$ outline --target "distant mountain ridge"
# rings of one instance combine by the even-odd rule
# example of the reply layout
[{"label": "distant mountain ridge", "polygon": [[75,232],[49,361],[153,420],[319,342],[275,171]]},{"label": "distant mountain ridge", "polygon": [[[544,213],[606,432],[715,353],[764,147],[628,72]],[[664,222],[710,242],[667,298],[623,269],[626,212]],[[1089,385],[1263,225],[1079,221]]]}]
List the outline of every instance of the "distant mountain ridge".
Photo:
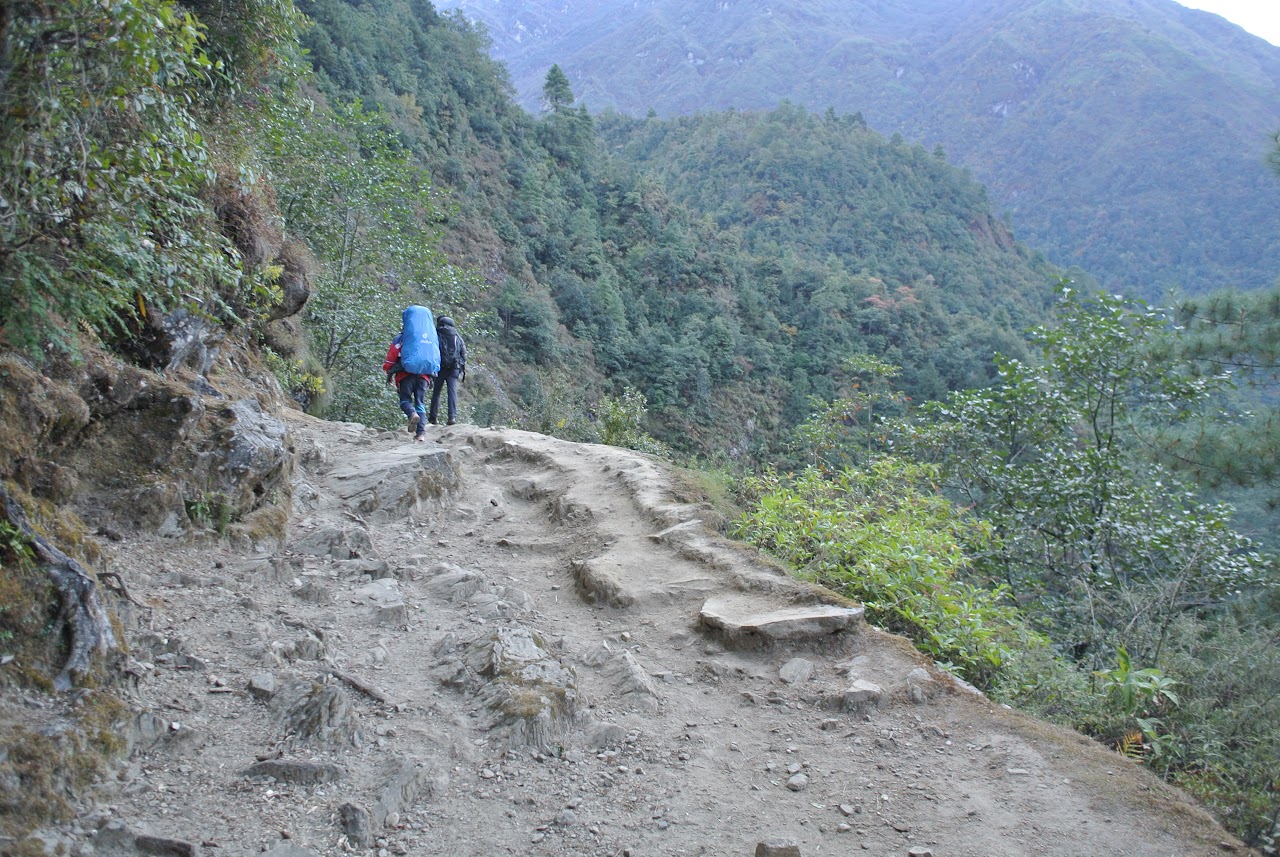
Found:
[{"label": "distant mountain ridge", "polygon": [[642,116],[651,108],[662,116],[721,109],[771,109],[784,99],[816,109],[862,114],[873,129],[944,148],[950,159],[968,167],[989,187],[998,210],[1008,211],[1018,235],[1064,266],[1078,265],[1110,287],[1155,295],[1174,285],[1193,292],[1230,285],[1258,289],[1280,276],[1280,182],[1263,161],[1280,126],[1280,50],[1214,15],[1183,7],[1169,0],[884,0],[880,2],[729,0],[441,0],[489,28],[494,56],[507,63],[522,104],[537,110],[545,70],[554,62],[566,72],[582,104]]}]

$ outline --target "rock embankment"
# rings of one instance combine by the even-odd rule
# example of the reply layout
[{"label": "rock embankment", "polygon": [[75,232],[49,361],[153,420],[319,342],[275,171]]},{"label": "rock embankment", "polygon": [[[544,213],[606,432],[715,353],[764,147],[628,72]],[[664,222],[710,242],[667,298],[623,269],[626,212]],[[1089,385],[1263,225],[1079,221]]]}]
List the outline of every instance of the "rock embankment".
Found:
[{"label": "rock embankment", "polygon": [[792,580],[700,524],[706,510],[673,501],[669,476],[658,463],[625,450],[573,444],[527,433],[455,425],[416,445],[407,436],[293,416],[289,428],[298,454],[288,535],[275,551],[217,539],[124,538],[110,562],[141,604],[126,619],[131,658],[131,756],[112,781],[82,792],[77,822],[43,837],[48,849],[76,855],[493,855],[933,855],[946,856],[1210,855],[1232,844],[1204,813],[1121,758],[1066,732],[1020,717],[951,682],[901,640],[864,627],[860,611]]}]

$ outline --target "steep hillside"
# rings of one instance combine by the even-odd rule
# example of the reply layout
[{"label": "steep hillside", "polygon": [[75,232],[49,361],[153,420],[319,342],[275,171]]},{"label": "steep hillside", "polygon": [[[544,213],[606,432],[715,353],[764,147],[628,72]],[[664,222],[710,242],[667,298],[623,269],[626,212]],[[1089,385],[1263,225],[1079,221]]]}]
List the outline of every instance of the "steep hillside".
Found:
[{"label": "steep hillside", "polygon": [[444,0],[486,24],[494,38],[494,55],[509,65],[523,104],[536,107],[546,69],[557,62],[591,109],[613,108],[639,117],[651,108],[664,115],[728,108],[772,109],[784,98],[820,111],[861,112],[872,128],[943,148],[991,189],[997,209],[1009,212],[1020,236],[1062,265],[1080,265],[1111,287],[1155,296],[1172,285],[1194,292],[1228,285],[1253,288],[1269,285],[1280,270],[1280,246],[1273,227],[1280,213],[1280,194],[1264,163],[1271,133],[1280,128],[1280,50],[1207,13],[1187,9],[1169,0],[1061,2],[787,3],[576,2],[549,4],[519,0],[491,3]]},{"label": "steep hillside", "polygon": [[[886,140],[852,115],[823,120],[799,110],[766,118],[708,120],[756,142],[766,135],[777,163],[757,164],[748,176],[736,147],[703,188],[675,162],[697,158],[705,140],[677,147],[681,131],[655,125],[638,130],[636,147],[622,146],[622,119],[596,119],[563,103],[537,119],[514,107],[502,71],[483,54],[483,39],[464,21],[417,4],[386,0],[362,4],[323,0],[308,9],[317,24],[304,35],[322,92],[333,101],[358,99],[384,109],[386,120],[428,166],[447,216],[444,239],[455,262],[480,270],[486,282],[446,309],[464,315],[464,328],[494,334],[477,338],[479,361],[489,368],[471,401],[476,422],[505,421],[591,440],[589,429],[575,433],[576,412],[595,410],[600,398],[639,389],[647,399],[659,438],[689,453],[768,459],[782,454],[789,429],[809,415],[809,395],[832,399],[846,380],[839,367],[849,354],[872,353],[904,366],[905,390],[920,400],[988,381],[993,351],[1021,352],[1021,332],[1040,317],[1054,273],[1042,258],[1021,248],[991,212],[983,190],[940,157]],[[786,187],[767,188],[771,171],[786,173]]]},{"label": "steep hillside", "polygon": [[768,341],[783,354],[781,363],[807,367],[808,387],[788,392],[795,409],[804,410],[802,393],[833,397],[841,361],[850,354],[873,353],[904,367],[903,388],[919,399],[939,398],[948,391],[987,383],[992,353],[1021,354],[1024,349],[1018,334],[1042,316],[1053,272],[1043,259],[1015,242],[1007,227],[991,215],[984,189],[937,155],[869,130],[858,117],[813,114],[788,105],[770,113],[701,114],[688,119],[628,121],[609,116],[601,120],[601,133],[624,160],[632,161],[667,187],[675,200],[738,237],[752,265],[754,287],[743,288],[744,327],[761,315],[795,327],[795,333],[780,340],[757,320],[758,339]]}]

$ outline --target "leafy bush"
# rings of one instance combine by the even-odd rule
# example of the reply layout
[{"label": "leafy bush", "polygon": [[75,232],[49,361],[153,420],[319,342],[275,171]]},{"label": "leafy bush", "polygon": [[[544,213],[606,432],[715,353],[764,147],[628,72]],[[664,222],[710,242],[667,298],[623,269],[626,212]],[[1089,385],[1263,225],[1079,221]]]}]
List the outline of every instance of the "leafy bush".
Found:
[{"label": "leafy bush", "polygon": [[200,195],[214,178],[205,143],[191,107],[212,65],[202,50],[200,24],[169,0],[67,0],[57,3],[18,2],[7,10],[0,60],[0,216],[0,337],[27,351],[73,348],[67,333],[85,323],[103,330],[121,326],[121,318],[175,306],[190,294],[235,288],[238,278],[234,251],[215,229],[213,217]]},{"label": "leafy bush", "polygon": [[985,590],[962,579],[969,563],[961,545],[986,538],[982,524],[969,520],[930,487],[937,476],[935,469],[886,456],[872,460],[864,470],[842,469],[827,477],[812,467],[793,479],[772,473],[743,480],[751,507],[738,526],[735,534],[766,549],[798,569],[801,574],[864,604],[870,621],[911,638],[917,646],[976,685],[989,686],[1014,649],[1047,645],[1042,638],[1028,630],[1015,609],[1005,604],[1001,592]]},{"label": "leafy bush", "polygon": [[309,370],[301,359],[288,359],[277,354],[269,348],[263,350],[264,361],[282,387],[286,394],[305,407],[325,392],[323,378]]},{"label": "leafy bush", "polygon": [[1280,634],[1274,615],[1269,621],[1258,621],[1259,613],[1240,608],[1224,615],[1205,617],[1185,615],[1171,626],[1161,667],[1179,678],[1179,705],[1162,713],[1160,754],[1146,761],[1160,773],[1218,809],[1226,826],[1248,843],[1274,855],[1280,845],[1280,792],[1276,778],[1276,759],[1280,758]]},{"label": "leafy bush", "polygon": [[643,423],[646,412],[646,402],[643,394],[629,387],[619,399],[604,397],[596,407],[595,413],[601,436],[602,443],[631,449],[656,455],[668,455],[668,448],[646,432]]},{"label": "leafy bush", "polygon": [[921,457],[936,456],[950,492],[992,524],[999,538],[971,548],[977,569],[1008,587],[1057,641],[1076,645],[1092,670],[1106,668],[1120,645],[1144,662],[1158,663],[1169,624],[1185,611],[1225,604],[1275,578],[1270,562],[1231,529],[1229,507],[1201,502],[1194,492],[1148,459],[1148,428],[1177,421],[1205,400],[1216,379],[1195,378],[1158,358],[1166,324],[1162,313],[1105,294],[1086,297],[1064,288],[1059,307],[1059,325],[1032,332],[1044,351],[1041,366],[1002,358],[995,386],[953,394],[948,401],[925,406],[922,420],[909,433],[908,444]]},{"label": "leafy bush", "polygon": [[496,308],[504,329],[504,339],[517,357],[525,362],[545,365],[555,361],[559,353],[554,315],[549,305],[530,294],[515,279],[507,279],[497,297]]},{"label": "leafy bush", "polygon": [[1075,659],[1081,678],[1065,683],[1060,675],[1003,677],[1001,692],[1077,726],[1195,791],[1217,807],[1227,825],[1252,845],[1274,840],[1280,802],[1273,775],[1280,752],[1280,657],[1276,653],[1276,619],[1265,598],[1277,585],[1274,560],[1232,530],[1230,507],[1203,502],[1192,489],[1152,461],[1153,441],[1173,438],[1164,454],[1185,456],[1192,444],[1176,449],[1181,422],[1203,408],[1224,378],[1191,371],[1168,356],[1177,352],[1166,314],[1107,294],[1087,296],[1063,289],[1056,326],[1032,331],[1044,357],[1039,365],[1001,359],[994,386],[953,394],[948,401],[926,406],[923,419],[908,432],[908,446],[921,456],[936,456],[949,490],[991,524],[998,538],[968,545],[976,572],[1009,588],[1029,616]]},{"label": "leafy bush", "polygon": [[562,377],[554,375],[543,376],[531,371],[524,375],[515,394],[520,406],[518,412],[507,414],[503,421],[517,428],[580,442],[599,442],[597,427],[588,419],[589,410],[581,387]]}]

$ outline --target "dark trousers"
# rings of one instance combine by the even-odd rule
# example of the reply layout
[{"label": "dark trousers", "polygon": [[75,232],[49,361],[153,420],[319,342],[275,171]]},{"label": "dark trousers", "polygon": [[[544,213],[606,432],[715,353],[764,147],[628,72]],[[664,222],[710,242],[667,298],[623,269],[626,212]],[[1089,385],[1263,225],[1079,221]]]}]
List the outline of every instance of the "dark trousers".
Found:
[{"label": "dark trousers", "polygon": [[398,385],[400,408],[407,418],[412,418],[416,411],[418,417],[417,434],[425,434],[426,415],[425,406],[426,379],[422,375],[410,374],[403,378]]},{"label": "dark trousers", "polygon": [[434,380],[428,421],[432,424],[436,424],[441,393],[447,384],[447,418],[449,423],[455,423],[457,414],[457,402],[456,389],[460,370],[456,367],[449,369],[443,369],[435,376]]}]

